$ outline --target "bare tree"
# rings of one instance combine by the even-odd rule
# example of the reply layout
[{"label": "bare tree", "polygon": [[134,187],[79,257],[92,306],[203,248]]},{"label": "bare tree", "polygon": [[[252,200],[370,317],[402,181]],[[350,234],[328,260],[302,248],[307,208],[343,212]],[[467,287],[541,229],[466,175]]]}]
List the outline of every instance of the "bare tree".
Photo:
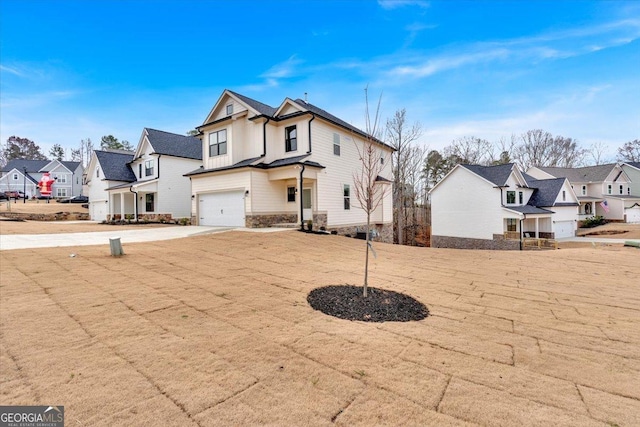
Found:
[{"label": "bare tree", "polygon": [[622,147],[618,148],[618,161],[636,162],[640,162],[640,139],[634,139],[636,140],[626,142]]},{"label": "bare tree", "polygon": [[74,161],[81,162],[84,168],[87,166],[90,160],[92,153],[94,149],[93,144],[90,138],[85,139],[81,140],[79,147],[71,150],[71,160]]},{"label": "bare tree", "polygon": [[403,221],[405,215],[404,202],[406,185],[406,169],[407,165],[411,160],[409,153],[411,150],[411,144],[417,140],[422,134],[422,128],[419,122],[415,122],[412,126],[408,126],[406,122],[406,110],[402,109],[396,111],[393,117],[387,120],[386,125],[387,142],[396,150],[392,157],[393,180],[394,182],[393,193],[394,217],[394,229],[398,244],[403,244],[404,240],[403,231],[404,226]]},{"label": "bare tree", "polygon": [[472,136],[470,137],[463,137],[453,141],[452,143],[443,150],[446,157],[454,156],[460,159],[460,163],[473,164],[480,164],[484,165],[489,164],[494,160],[494,146],[487,140]]},{"label": "bare tree", "polygon": [[367,219],[366,226],[366,245],[365,268],[363,291],[363,296],[367,298],[368,292],[368,270],[369,260],[371,215],[384,199],[386,192],[386,186],[378,181],[384,169],[384,163],[380,160],[384,158],[383,152],[379,148],[379,143],[374,136],[377,130],[381,98],[379,98],[374,120],[372,124],[370,119],[367,89],[365,89],[366,129],[367,136],[364,140],[361,147],[354,137],[354,143],[357,150],[362,168],[360,170],[353,173],[354,188],[356,198],[361,208],[365,211]]},{"label": "bare tree", "polygon": [[606,150],[606,145],[602,142],[597,142],[592,144],[590,148],[584,152],[591,160],[591,165],[600,165],[605,164],[610,162],[606,159],[604,154]]},{"label": "bare tree", "polygon": [[574,167],[580,164],[585,155],[585,151],[579,147],[577,141],[571,138],[566,138],[561,136],[553,137],[553,135],[540,129],[530,130],[521,135],[519,144],[514,153],[514,159],[525,169],[535,166],[544,167]]}]

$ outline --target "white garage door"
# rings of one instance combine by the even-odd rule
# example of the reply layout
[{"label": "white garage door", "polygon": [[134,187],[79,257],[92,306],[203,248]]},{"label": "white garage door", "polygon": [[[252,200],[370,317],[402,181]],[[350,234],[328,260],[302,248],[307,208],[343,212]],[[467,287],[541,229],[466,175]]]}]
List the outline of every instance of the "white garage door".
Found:
[{"label": "white garage door", "polygon": [[559,221],[554,224],[555,232],[555,238],[573,237],[575,236],[574,229],[574,221]]},{"label": "white garage door", "polygon": [[229,192],[205,194],[199,195],[199,225],[245,227],[245,214],[244,191],[235,191]]},{"label": "white garage door", "polygon": [[91,220],[96,221],[102,221],[106,220],[107,212],[107,203],[103,201],[90,202],[90,216]]},{"label": "white garage door", "polygon": [[629,223],[640,223],[640,207],[636,207],[632,208],[627,208],[625,211],[626,217],[626,221]]}]

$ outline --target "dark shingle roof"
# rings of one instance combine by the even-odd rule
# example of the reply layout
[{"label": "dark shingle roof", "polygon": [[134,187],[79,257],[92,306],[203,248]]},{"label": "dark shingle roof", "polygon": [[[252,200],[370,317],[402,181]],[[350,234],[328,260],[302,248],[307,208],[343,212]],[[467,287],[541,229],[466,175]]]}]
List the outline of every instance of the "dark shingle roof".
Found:
[{"label": "dark shingle roof", "polygon": [[[14,168],[22,171],[25,166],[28,173],[37,173],[47,165],[54,160],[37,160],[19,159],[15,159],[8,162],[2,170],[4,172],[8,172]],[[74,172],[81,162],[69,161],[60,161],[66,167],[72,172]]]},{"label": "dark shingle roof", "polygon": [[296,164],[303,164],[307,166],[321,168],[326,168],[317,162],[309,161],[304,161],[302,160],[310,155],[308,154],[276,160],[270,163],[261,163],[253,164],[263,157],[257,157],[244,160],[233,165],[210,169],[200,168],[185,174],[184,176],[196,175],[205,173],[225,171],[245,167],[249,167],[261,169],[271,169],[279,167],[295,165]]},{"label": "dark shingle roof", "polygon": [[202,160],[202,141],[194,137],[181,135],[153,129],[145,128],[148,135],[148,139],[155,152],[159,154],[198,160]]},{"label": "dark shingle roof", "polygon": [[261,114],[271,117],[274,115],[277,110],[277,108],[272,107],[266,104],[260,102],[253,99],[237,93],[230,90],[226,90],[230,93],[237,97],[257,111]]},{"label": "dark shingle roof", "polygon": [[461,166],[471,171],[498,186],[505,186],[506,182],[512,171],[514,164],[512,163],[500,165],[488,166],[461,164]]},{"label": "dark shingle roof", "polygon": [[640,169],[640,162],[625,162],[626,164],[638,169]]},{"label": "dark shingle roof", "polygon": [[102,169],[103,175],[101,178],[108,180],[130,182],[136,181],[136,178],[128,163],[133,160],[134,153],[132,152],[127,153],[122,151],[117,152],[94,150],[95,153]]},{"label": "dark shingle roof", "polygon": [[592,166],[576,168],[544,167],[539,167],[539,169],[555,177],[563,177],[574,183],[579,182],[603,182],[617,164],[606,164],[604,165]]},{"label": "dark shingle roof", "polygon": [[565,178],[555,178],[553,179],[527,181],[529,186],[535,189],[533,194],[529,200],[528,204],[537,207],[550,207],[554,205],[558,195],[564,183]]}]

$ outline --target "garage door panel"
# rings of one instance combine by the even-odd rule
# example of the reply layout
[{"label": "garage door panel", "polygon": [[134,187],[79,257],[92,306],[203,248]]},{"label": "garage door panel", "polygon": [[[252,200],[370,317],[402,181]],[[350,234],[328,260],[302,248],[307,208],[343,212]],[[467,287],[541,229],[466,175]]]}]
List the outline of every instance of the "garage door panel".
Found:
[{"label": "garage door panel", "polygon": [[555,238],[575,237],[574,227],[574,221],[560,221],[555,223],[554,227],[555,233]]},{"label": "garage door panel", "polygon": [[640,223],[640,208],[627,208],[625,213],[626,215],[626,221],[629,223]]},{"label": "garage door panel", "polygon": [[243,191],[235,191],[233,192],[228,192],[205,194],[199,195],[199,225],[241,227],[245,227],[245,204]]}]

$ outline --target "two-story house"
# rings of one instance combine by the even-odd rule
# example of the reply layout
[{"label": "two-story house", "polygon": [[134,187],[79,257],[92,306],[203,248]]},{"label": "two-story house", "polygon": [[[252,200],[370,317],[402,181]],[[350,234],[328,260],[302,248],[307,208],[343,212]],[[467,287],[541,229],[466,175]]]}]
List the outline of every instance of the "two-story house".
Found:
[{"label": "two-story house", "polygon": [[[626,162],[621,165],[623,170],[631,181],[628,184],[630,190],[630,194],[636,195],[640,195],[640,162]],[[631,223],[640,223],[640,201],[637,201],[632,204],[627,203],[625,210],[625,221]]]},{"label": "two-story house", "polygon": [[2,170],[2,175],[0,178],[0,191],[25,191],[27,197],[37,196],[39,193],[37,185],[45,172],[49,172],[51,177],[54,181],[52,188],[52,197],[59,198],[70,197],[82,194],[82,177],[84,170],[80,162],[52,160],[40,160],[16,159],[8,162]]},{"label": "two-story house", "polygon": [[524,237],[539,238],[557,238],[574,236],[577,226],[578,199],[565,178],[538,180],[521,172],[514,164],[491,166],[470,165],[458,164],[430,191],[431,207],[432,247],[441,247],[479,249],[520,249],[520,240]]},{"label": "two-story house", "polygon": [[90,205],[94,206],[91,218],[96,220],[127,219],[168,220],[191,217],[191,187],[189,179],[184,177],[185,173],[201,165],[202,153],[201,141],[196,138],[152,129],[144,128],[135,152],[108,153],[96,151],[87,172],[87,184],[90,189]]},{"label": "two-story house", "polygon": [[[355,194],[354,172],[362,169],[357,147],[362,147],[369,136],[364,132],[323,110],[301,99],[286,99],[277,107],[273,107],[226,89],[215,104],[202,125],[197,128],[202,143],[203,167],[186,174],[192,180],[192,224],[252,227],[264,227],[276,224],[301,224],[311,220],[315,228],[323,227],[341,233],[354,233],[366,224],[366,214],[360,207]],[[384,200],[372,215],[372,222],[383,241],[391,241],[392,210],[390,185],[392,148],[377,139],[373,139],[383,170],[378,183],[385,192]]]},{"label": "two-story house", "polygon": [[640,201],[640,194],[632,192],[633,182],[620,163],[609,164],[576,168],[536,167],[530,168],[526,173],[536,178],[541,179],[560,177],[568,179],[578,197],[580,204],[579,213],[581,219],[598,215],[612,221],[625,221],[625,211]]}]

